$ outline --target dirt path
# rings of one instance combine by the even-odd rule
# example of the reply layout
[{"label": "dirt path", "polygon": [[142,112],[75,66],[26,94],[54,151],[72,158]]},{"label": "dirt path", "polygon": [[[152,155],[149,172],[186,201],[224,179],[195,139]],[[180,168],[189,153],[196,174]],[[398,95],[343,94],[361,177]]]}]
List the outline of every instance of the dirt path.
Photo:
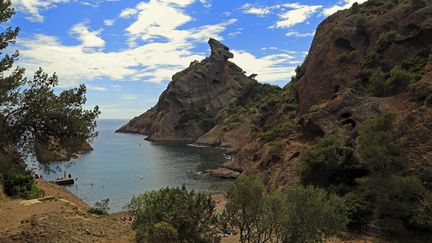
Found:
[{"label": "dirt path", "polygon": [[134,242],[134,234],[130,226],[129,222],[122,222],[120,215],[104,216],[103,217],[89,214],[87,213],[88,205],[71,193],[65,189],[56,185],[41,181],[37,185],[46,192],[46,196],[55,196],[49,200],[29,200],[7,199],[0,201],[0,242]]}]

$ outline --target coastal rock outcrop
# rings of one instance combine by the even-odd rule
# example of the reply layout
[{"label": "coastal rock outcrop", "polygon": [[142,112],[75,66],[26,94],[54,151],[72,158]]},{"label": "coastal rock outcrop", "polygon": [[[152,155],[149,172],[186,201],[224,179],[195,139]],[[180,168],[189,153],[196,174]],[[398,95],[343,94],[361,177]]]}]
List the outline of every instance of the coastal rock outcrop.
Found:
[{"label": "coastal rock outcrop", "polygon": [[242,69],[232,62],[228,61],[233,55],[226,46],[214,39],[209,39],[209,43],[211,50],[211,56],[199,62],[194,60],[189,67],[182,71],[174,75],[167,89],[162,93],[156,106],[139,116],[133,119],[127,124],[116,131],[118,132],[147,134],[149,140],[156,141],[167,141],[171,142],[175,141],[192,142],[196,140],[215,126],[218,122],[218,116],[220,111],[228,106],[236,100],[242,87],[255,81],[247,77],[244,73]]}]

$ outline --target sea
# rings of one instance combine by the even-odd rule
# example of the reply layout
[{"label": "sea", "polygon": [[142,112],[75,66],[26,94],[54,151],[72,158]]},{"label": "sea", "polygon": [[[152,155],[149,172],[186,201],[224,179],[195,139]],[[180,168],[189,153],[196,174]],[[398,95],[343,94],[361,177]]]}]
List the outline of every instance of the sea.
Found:
[{"label": "sea", "polygon": [[113,120],[103,119],[97,121],[97,130],[99,134],[92,143],[93,151],[66,162],[54,162],[47,164],[41,164],[36,161],[32,162],[31,166],[35,172],[47,180],[53,180],[70,174],[75,180],[75,184],[65,187],[91,206],[98,201],[108,198],[111,212],[119,212],[130,200],[132,196],[166,187],[186,186],[190,190],[208,193],[216,193],[224,191],[233,181],[208,177],[200,174],[205,170],[219,167],[229,159],[222,149],[177,143],[176,144],[156,143],[145,140],[145,136],[134,134],[115,133],[116,129],[127,123],[127,120]]}]

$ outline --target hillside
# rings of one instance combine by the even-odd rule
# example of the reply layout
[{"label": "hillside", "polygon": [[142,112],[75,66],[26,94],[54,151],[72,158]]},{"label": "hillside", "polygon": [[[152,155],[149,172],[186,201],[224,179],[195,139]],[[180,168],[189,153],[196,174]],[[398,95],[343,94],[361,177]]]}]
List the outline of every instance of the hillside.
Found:
[{"label": "hillside", "polygon": [[[192,96],[182,99],[175,95],[202,84],[202,80],[193,80],[193,66],[174,76],[173,81],[161,97],[156,107],[132,121],[119,131],[138,132],[149,136],[150,140],[177,141],[186,141],[225,147],[236,156],[224,165],[223,173],[231,175],[233,171],[248,175],[253,174],[262,178],[268,190],[286,189],[293,185],[301,184],[318,186],[347,197],[358,208],[352,208],[350,228],[358,229],[367,224],[378,225],[386,236],[408,237],[430,235],[432,230],[432,68],[432,1],[427,0],[370,0],[361,5],[355,4],[349,9],[335,13],[320,24],[305,62],[295,70],[297,75],[283,88],[260,84],[242,75],[239,83],[223,105],[215,106],[213,102],[196,104],[211,113],[182,117],[168,107],[176,107],[176,111],[184,110],[186,100],[189,105],[196,97]],[[201,92],[197,97],[208,96],[212,102],[219,97],[217,92]],[[168,126],[163,121],[163,117],[172,117],[176,114]],[[219,81],[223,83],[232,79],[220,77]],[[178,77],[185,86],[177,87]],[[206,123],[209,117],[218,117],[210,123]],[[205,65],[211,58],[195,65]],[[209,124],[204,128],[196,124]],[[189,124],[182,128],[179,124]],[[213,174],[221,175],[220,170]],[[203,75],[208,75],[203,69]]]}]

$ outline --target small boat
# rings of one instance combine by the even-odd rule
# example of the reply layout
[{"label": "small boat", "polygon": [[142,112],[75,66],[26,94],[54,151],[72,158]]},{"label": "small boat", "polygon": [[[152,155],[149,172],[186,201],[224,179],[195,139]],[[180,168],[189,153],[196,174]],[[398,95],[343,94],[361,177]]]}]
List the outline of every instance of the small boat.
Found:
[{"label": "small boat", "polygon": [[72,178],[60,178],[62,179],[59,179],[55,180],[49,182],[54,183],[58,185],[73,185],[74,183],[74,179]]}]

